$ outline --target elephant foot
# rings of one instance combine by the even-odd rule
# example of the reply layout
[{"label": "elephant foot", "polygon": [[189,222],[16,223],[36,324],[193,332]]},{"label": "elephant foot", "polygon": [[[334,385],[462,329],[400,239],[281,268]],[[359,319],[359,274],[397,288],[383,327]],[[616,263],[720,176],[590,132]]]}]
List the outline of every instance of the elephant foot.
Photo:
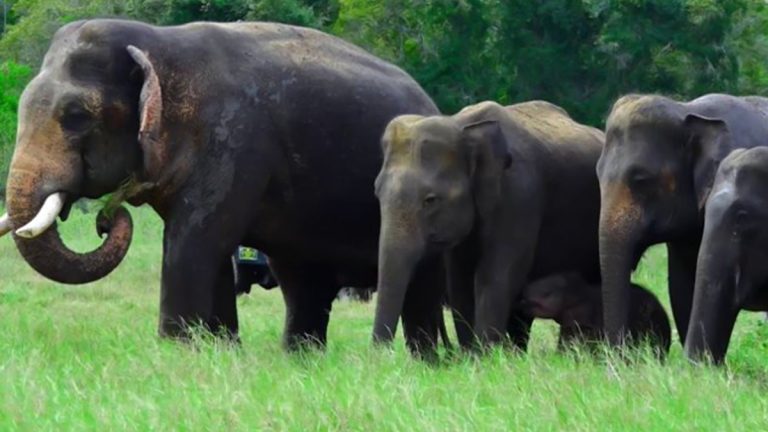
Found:
[{"label": "elephant foot", "polygon": [[326,345],[326,341],[324,336],[317,333],[304,333],[300,334],[286,334],[283,339],[283,349],[289,353],[300,352],[311,350],[317,350],[321,351],[325,349]]},{"label": "elephant foot", "polygon": [[440,358],[437,352],[435,343],[416,344],[409,342],[407,344],[412,356],[418,360],[423,361],[429,364],[437,364],[440,362]]},{"label": "elephant foot", "polygon": [[238,332],[221,323],[212,324],[199,321],[196,323],[179,319],[162,319],[157,333],[161,338],[176,341],[187,343],[192,343],[200,340],[204,340],[212,336],[218,341],[229,343],[239,346],[241,342]]}]

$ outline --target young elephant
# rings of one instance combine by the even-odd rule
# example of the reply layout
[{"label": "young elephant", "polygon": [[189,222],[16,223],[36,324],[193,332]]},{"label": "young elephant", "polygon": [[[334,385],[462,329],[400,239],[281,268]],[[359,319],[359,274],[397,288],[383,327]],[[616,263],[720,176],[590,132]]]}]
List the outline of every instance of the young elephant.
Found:
[{"label": "young elephant", "polygon": [[763,311],[768,309],[768,220],[768,203],[766,199],[768,188],[768,147],[756,147],[748,150],[735,150],[724,159],[717,172],[713,187],[705,206],[704,230],[698,259],[692,313],[685,345],[685,352],[691,358],[698,360],[709,355],[717,364],[724,360],[735,321],[740,310]]},{"label": "young elephant", "polygon": [[389,123],[382,139],[384,162],[375,185],[382,218],[379,246],[378,294],[373,339],[384,343],[392,339],[400,316],[415,304],[440,302],[438,293],[409,287],[422,277],[418,270],[419,263],[440,255],[447,257],[449,301],[453,308],[459,341],[464,348],[473,343],[475,333],[484,344],[503,342],[508,337],[519,349],[526,346],[531,320],[510,309],[529,280],[551,274],[576,271],[593,283],[600,278],[597,233],[600,202],[595,167],[604,139],[602,132],[575,122],[559,107],[543,101],[534,101],[504,107],[490,101],[468,107],[453,116],[399,116]]},{"label": "young elephant", "polygon": [[[587,283],[582,277],[574,273],[555,275],[536,280],[526,287],[522,295],[521,307],[525,312],[535,318],[552,319],[561,326],[559,341],[560,348],[575,341],[596,342],[603,339],[602,298],[600,285]],[[670,350],[671,332],[669,320],[662,306],[654,295],[639,285],[632,283],[630,291],[630,311],[628,325],[628,331],[633,340],[648,340],[660,355],[664,355]]]}]

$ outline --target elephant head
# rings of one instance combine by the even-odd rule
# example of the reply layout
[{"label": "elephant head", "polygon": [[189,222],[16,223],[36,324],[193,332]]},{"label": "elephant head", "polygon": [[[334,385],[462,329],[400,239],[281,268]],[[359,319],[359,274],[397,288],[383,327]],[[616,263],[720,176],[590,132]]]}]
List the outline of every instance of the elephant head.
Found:
[{"label": "elephant head", "polygon": [[735,321],[740,309],[765,309],[761,296],[765,295],[761,290],[768,286],[768,213],[768,203],[765,196],[768,191],[768,147],[757,147],[749,150],[734,150],[720,165],[711,194],[706,203],[704,230],[698,261],[692,313],[684,350],[689,358],[699,360],[709,355],[714,362],[722,362],[725,356]]},{"label": "elephant head", "polygon": [[80,197],[97,198],[119,189],[133,178],[151,182],[157,175],[165,151],[161,144],[162,92],[152,53],[125,42],[130,40],[139,46],[148,39],[149,27],[120,28],[115,22],[75,22],[58,31],[38,73],[25,89],[20,101],[17,140],[7,182],[7,213],[2,224],[5,232],[15,228],[14,239],[23,257],[33,268],[48,278],[65,283],[86,283],[103,277],[118,265],[126,253],[131,240],[132,226],[129,214],[121,206],[111,215],[100,214],[98,225],[99,233],[109,235],[103,244],[93,252],[81,254],[69,250],[61,240],[55,222],[58,215],[64,220],[71,204]]},{"label": "elephant head", "polygon": [[613,107],[606,124],[606,144],[597,165],[601,194],[601,208],[599,228],[600,257],[603,280],[604,325],[609,341],[614,344],[621,343],[626,330],[631,272],[648,246],[664,241],[670,241],[690,235],[691,227],[700,227],[701,221],[700,211],[709,192],[718,165],[723,156],[730,136],[725,122],[720,119],[705,117],[692,112],[686,105],[660,96],[631,96],[620,98]]},{"label": "elephant head", "polygon": [[405,295],[418,264],[428,255],[447,251],[469,236],[478,220],[483,218],[483,214],[491,210],[500,198],[502,173],[510,164],[510,157],[499,123],[493,118],[464,124],[458,117],[443,117],[401,116],[394,119],[387,127],[382,139],[384,162],[375,183],[375,191],[380,203],[381,219],[379,247],[378,295],[373,338],[378,341],[390,341],[394,334],[403,306]]}]

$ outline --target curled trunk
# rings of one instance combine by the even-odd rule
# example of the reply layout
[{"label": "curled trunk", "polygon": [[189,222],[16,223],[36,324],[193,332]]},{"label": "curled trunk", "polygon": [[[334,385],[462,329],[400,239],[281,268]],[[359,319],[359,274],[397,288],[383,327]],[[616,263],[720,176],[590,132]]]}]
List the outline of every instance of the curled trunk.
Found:
[{"label": "curled trunk", "polygon": [[[100,247],[89,253],[78,253],[71,250],[63,243],[55,223],[35,238],[23,238],[14,234],[14,239],[19,251],[29,265],[42,275],[57,282],[72,284],[81,284],[91,282],[104,277],[117,267],[124,257],[130,245],[132,234],[132,223],[130,215],[124,208],[120,207],[109,218],[100,213],[98,219],[99,233],[106,233],[108,237]],[[36,187],[37,183],[28,173],[11,170],[7,192],[7,202],[9,214],[13,227],[22,227],[35,217],[45,199]]]}]

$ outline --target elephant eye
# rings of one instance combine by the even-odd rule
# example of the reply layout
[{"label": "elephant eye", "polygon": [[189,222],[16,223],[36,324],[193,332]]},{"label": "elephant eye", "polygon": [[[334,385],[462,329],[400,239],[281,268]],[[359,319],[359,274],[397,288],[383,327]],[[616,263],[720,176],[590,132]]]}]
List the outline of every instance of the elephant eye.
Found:
[{"label": "elephant eye", "polygon": [[750,213],[745,209],[742,208],[737,210],[734,216],[734,220],[737,230],[743,234],[749,232],[750,228]]},{"label": "elephant eye", "polygon": [[92,123],[93,118],[92,118],[91,114],[84,110],[80,109],[73,110],[67,110],[61,118],[61,124],[64,129],[71,132],[82,132],[89,128]]},{"label": "elephant eye", "polygon": [[439,199],[434,193],[430,193],[424,198],[423,203],[424,207],[431,207],[435,205],[439,200]]},{"label": "elephant eye", "polygon": [[645,170],[639,169],[631,170],[628,176],[628,182],[631,188],[636,189],[643,188],[647,187],[653,183],[655,179],[651,173]]}]

